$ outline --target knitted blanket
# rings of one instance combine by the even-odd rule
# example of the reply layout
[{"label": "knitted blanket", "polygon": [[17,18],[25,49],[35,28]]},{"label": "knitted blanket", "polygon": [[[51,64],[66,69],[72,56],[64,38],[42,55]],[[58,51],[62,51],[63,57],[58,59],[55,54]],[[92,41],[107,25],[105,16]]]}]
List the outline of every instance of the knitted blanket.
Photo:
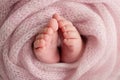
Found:
[{"label": "knitted blanket", "polygon": [[[0,80],[120,80],[120,1],[118,0],[0,0]],[[62,63],[50,64],[43,63],[37,60],[33,52],[32,48],[32,44],[36,34],[45,26],[54,13],[58,13],[63,16],[67,19],[71,21],[77,28],[81,35],[82,35],[86,38],[86,42],[85,49],[83,55],[79,59],[79,60],[75,62],[70,64],[66,63]]]}]

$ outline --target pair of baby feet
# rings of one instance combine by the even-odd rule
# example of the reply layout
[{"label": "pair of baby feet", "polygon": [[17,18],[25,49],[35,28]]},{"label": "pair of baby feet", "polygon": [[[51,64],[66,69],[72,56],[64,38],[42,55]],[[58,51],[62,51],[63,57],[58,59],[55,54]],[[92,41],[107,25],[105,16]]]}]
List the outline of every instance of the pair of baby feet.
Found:
[{"label": "pair of baby feet", "polygon": [[[81,47],[83,47],[83,43],[80,34],[79,36],[79,32],[77,30],[70,21],[67,20],[58,14],[54,14],[52,18],[44,29],[42,33],[39,33],[36,37],[36,38],[34,42],[34,52],[36,56],[38,59],[39,60],[46,63],[56,63],[61,61],[67,63],[75,62],[80,56],[83,48]],[[60,50],[62,51],[59,51],[58,46],[58,41],[59,37],[61,41],[61,48]]]}]

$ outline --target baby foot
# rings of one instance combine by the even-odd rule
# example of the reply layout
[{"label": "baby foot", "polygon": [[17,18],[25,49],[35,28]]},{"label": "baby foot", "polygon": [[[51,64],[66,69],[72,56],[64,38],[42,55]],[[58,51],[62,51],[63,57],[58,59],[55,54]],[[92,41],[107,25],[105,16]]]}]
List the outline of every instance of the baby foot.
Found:
[{"label": "baby foot", "polygon": [[39,36],[38,34],[34,43],[34,52],[36,56],[38,59],[39,60],[46,63],[54,63],[59,62],[59,56],[57,48],[57,44],[58,34],[57,32],[58,28],[58,24],[56,20],[57,19],[51,19],[49,23],[45,28],[41,34],[40,32]]},{"label": "baby foot", "polygon": [[76,62],[74,61],[78,60],[81,54],[82,48],[83,43],[78,31],[77,30],[70,21],[69,21],[62,17],[57,14],[55,14],[54,17],[58,22],[58,23],[60,30],[60,35],[63,35],[61,36],[62,40],[61,38],[62,44],[61,46],[62,48],[61,61],[69,63],[72,62]]}]

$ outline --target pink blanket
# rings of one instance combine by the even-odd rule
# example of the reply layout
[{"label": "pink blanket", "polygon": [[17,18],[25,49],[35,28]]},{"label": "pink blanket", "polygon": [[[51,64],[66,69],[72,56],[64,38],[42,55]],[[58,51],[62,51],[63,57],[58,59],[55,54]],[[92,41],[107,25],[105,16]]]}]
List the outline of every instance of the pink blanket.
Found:
[{"label": "pink blanket", "polygon": [[[0,80],[120,80],[120,1],[118,0],[0,0]],[[33,53],[32,48],[32,43],[35,36],[44,26],[52,16],[54,13],[58,13],[63,16],[67,19],[73,22],[73,23],[77,28],[82,35],[86,37],[86,40],[87,38],[85,50],[82,56],[77,62],[69,64],[65,63],[47,64],[41,62],[37,60]]]}]

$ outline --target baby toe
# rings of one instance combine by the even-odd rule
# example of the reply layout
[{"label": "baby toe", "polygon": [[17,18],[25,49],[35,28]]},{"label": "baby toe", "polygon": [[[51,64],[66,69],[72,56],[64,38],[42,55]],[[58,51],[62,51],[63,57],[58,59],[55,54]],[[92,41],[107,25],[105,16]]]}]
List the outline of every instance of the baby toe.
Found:
[{"label": "baby toe", "polygon": [[80,36],[77,32],[73,31],[68,31],[70,32],[64,32],[63,34],[64,38],[71,39],[76,39],[80,38]]},{"label": "baby toe", "polygon": [[34,48],[37,49],[45,46],[45,40],[43,39],[39,39],[41,40],[36,40],[34,43]]}]

